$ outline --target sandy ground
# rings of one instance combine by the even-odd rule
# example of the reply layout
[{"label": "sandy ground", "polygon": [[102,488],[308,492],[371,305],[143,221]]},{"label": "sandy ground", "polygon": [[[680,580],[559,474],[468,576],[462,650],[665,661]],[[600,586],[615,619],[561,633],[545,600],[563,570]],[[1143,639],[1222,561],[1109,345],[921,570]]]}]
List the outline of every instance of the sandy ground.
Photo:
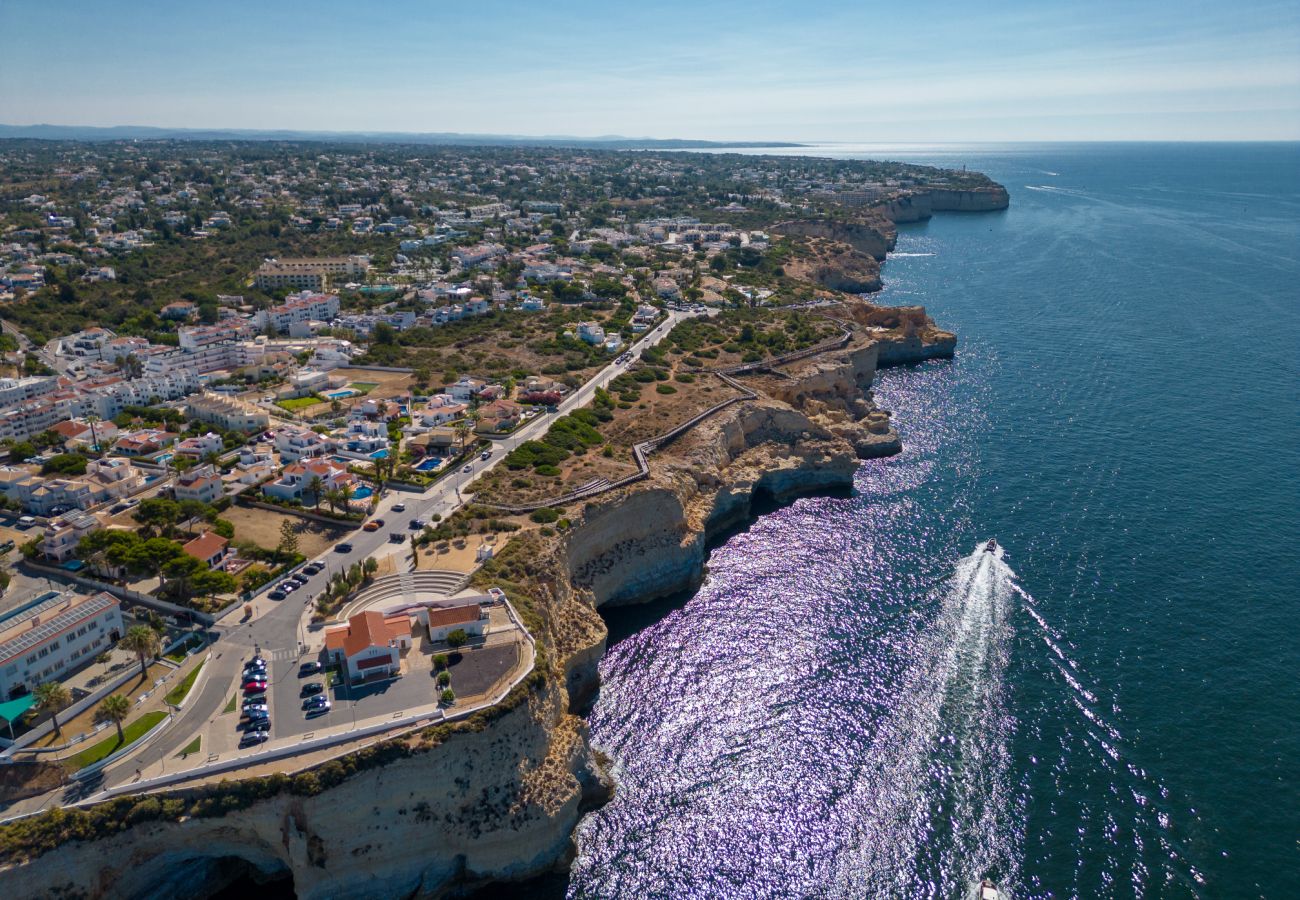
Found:
[{"label": "sandy ground", "polygon": [[467,538],[458,538],[452,541],[427,544],[421,547],[417,566],[419,570],[433,569],[454,571],[468,573],[478,568],[479,563],[476,559],[477,549],[485,541],[491,546],[502,547],[505,543],[497,535],[471,535]]},{"label": "sandy ground", "polygon": [[220,515],[234,525],[236,539],[250,541],[268,549],[277,547],[281,537],[280,532],[282,521],[292,521],[298,528],[299,551],[310,558],[320,554],[352,532],[353,528],[329,525],[266,509],[232,506]]}]

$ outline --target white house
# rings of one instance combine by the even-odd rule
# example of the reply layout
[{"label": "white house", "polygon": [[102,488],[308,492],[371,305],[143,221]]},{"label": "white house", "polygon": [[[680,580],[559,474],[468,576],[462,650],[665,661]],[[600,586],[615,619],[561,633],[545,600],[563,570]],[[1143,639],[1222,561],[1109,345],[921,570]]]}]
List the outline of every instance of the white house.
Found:
[{"label": "white house", "polygon": [[376,611],[367,611],[351,617],[347,625],[328,629],[326,633],[326,655],[330,663],[344,666],[350,683],[400,676],[401,655],[411,647],[411,634],[410,621],[406,614],[388,616]]}]

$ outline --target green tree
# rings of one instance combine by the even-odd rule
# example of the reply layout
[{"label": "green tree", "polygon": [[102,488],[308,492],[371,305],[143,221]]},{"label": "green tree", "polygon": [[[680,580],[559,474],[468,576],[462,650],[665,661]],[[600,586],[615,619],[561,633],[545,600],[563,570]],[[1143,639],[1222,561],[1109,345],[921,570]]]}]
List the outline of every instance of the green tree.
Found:
[{"label": "green tree", "polygon": [[86,473],[88,461],[82,454],[68,453],[56,455],[46,460],[41,469],[42,474],[54,474],[68,476],[78,476]]},{"label": "green tree", "polygon": [[38,454],[38,450],[30,441],[21,441],[12,445],[9,450],[9,459],[11,463],[21,463]]},{"label": "green tree", "polygon": [[446,641],[451,648],[456,649],[464,645],[468,642],[468,634],[462,629],[455,629],[446,636]]},{"label": "green tree", "polygon": [[147,669],[149,661],[161,651],[161,642],[157,632],[145,625],[135,625],[128,629],[120,642],[120,646],[124,649],[135,654],[141,662],[141,680],[147,678]]},{"label": "green tree", "polygon": [[96,721],[103,722],[112,722],[117,728],[119,744],[123,743],[125,739],[122,728],[122,723],[130,713],[131,703],[127,697],[119,694],[114,694],[105,698],[98,706],[95,716]]},{"label": "green tree", "polygon": [[280,529],[280,539],[277,549],[277,555],[292,559],[298,552],[299,544],[297,530],[292,521],[285,519],[282,523]]},{"label": "green tree", "polygon": [[309,481],[307,489],[313,498],[315,509],[318,513],[324,487],[324,481],[317,475],[313,475]]},{"label": "green tree", "polygon": [[56,715],[71,702],[71,694],[67,687],[58,682],[45,682],[38,685],[33,693],[35,698],[37,708],[50,713],[52,724],[56,734],[61,737],[61,727]]}]

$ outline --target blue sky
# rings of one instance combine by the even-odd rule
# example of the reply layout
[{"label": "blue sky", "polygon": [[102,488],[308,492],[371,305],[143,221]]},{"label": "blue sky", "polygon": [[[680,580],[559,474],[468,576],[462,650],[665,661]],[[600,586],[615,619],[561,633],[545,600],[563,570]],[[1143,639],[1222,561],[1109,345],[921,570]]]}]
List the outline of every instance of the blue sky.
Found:
[{"label": "blue sky", "polygon": [[0,122],[11,124],[133,125],[545,134],[850,141],[1166,139],[1179,140],[1300,139],[1300,4],[1292,0],[1077,2],[1002,0],[947,2],[679,2],[405,2],[185,2],[5,0],[0,5]]}]

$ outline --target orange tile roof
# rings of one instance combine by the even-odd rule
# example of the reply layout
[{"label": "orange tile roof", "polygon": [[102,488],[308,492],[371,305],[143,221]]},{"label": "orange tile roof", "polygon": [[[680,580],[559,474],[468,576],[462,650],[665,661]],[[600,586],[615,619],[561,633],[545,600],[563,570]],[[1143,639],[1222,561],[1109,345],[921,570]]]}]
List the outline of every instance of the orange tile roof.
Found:
[{"label": "orange tile roof", "polygon": [[449,625],[466,624],[480,620],[481,615],[479,607],[466,605],[452,608],[432,608],[428,609],[429,624],[432,629]]},{"label": "orange tile roof", "polygon": [[326,645],[329,650],[341,650],[348,658],[374,646],[387,647],[391,641],[404,636],[409,638],[411,634],[409,620],[405,614],[386,617],[378,611],[366,611],[351,617],[347,625],[328,630],[326,634]]},{"label": "orange tile roof", "polygon": [[228,540],[212,531],[208,531],[186,543],[182,549],[186,553],[205,562],[226,549],[228,545]]}]

